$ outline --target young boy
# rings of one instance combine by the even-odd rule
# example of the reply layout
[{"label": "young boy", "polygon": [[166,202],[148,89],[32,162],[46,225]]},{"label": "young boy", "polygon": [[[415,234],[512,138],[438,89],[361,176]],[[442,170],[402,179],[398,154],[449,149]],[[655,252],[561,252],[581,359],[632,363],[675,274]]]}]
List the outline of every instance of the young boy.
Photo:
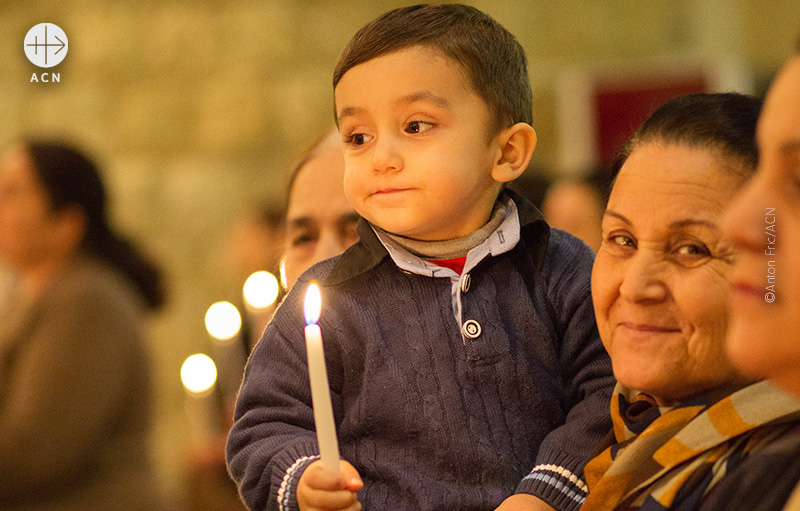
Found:
[{"label": "young boy", "polygon": [[[608,405],[613,380],[609,361],[597,335],[590,295],[591,250],[573,237],[549,228],[532,205],[503,187],[526,169],[537,139],[531,125],[531,95],[524,53],[517,41],[495,21],[474,8],[452,4],[403,8],[390,11],[362,28],[345,48],[334,73],[335,113],[346,151],[345,194],[364,220],[359,226],[360,241],[341,256],[321,263],[304,274],[283,303],[249,360],[228,445],[229,468],[246,503],[253,509],[350,509],[385,510],[486,510],[511,508],[577,510],[586,494],[581,472],[597,441],[609,430]],[[303,335],[303,297],[311,279],[322,286],[323,307],[320,319],[341,454],[342,477],[336,477],[319,466]]]}]

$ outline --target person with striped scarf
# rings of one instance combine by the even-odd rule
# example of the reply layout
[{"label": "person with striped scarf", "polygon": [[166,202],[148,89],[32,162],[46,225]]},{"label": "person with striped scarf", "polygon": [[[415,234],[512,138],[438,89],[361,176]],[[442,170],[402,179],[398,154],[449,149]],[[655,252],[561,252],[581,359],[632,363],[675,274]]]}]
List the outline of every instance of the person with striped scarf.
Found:
[{"label": "person with striped scarf", "polygon": [[731,288],[727,278],[738,253],[722,235],[719,225],[724,209],[754,172],[759,158],[754,134],[761,103],[753,97],[731,93],[689,95],[670,100],[649,117],[620,152],[615,161],[616,177],[603,219],[603,241],[594,265],[592,280],[593,300],[601,338],[611,357],[618,384],[611,401],[613,428],[584,471],[589,492],[581,511],[640,510],[779,510],[793,485],[763,478],[759,489],[751,479],[752,467],[770,459],[771,453],[797,442],[800,425],[800,400],[754,375],[744,375],[729,361],[725,349]]}]

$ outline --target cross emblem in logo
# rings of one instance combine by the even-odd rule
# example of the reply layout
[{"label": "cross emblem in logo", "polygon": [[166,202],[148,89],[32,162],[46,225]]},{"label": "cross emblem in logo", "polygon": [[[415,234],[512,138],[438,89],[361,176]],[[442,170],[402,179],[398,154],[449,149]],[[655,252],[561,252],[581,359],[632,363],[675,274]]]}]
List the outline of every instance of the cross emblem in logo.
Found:
[{"label": "cross emblem in logo", "polygon": [[64,58],[68,51],[68,40],[66,35],[60,27],[51,23],[40,23],[31,28],[25,36],[24,47],[25,54],[32,63],[38,67],[47,68],[52,67],[60,63]]}]

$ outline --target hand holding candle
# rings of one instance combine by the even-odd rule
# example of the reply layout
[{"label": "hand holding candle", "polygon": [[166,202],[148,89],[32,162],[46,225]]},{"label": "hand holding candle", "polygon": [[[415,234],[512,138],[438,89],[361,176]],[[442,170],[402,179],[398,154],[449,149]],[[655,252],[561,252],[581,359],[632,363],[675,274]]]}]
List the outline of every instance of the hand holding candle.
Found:
[{"label": "hand holding candle", "polygon": [[304,308],[306,325],[305,330],[305,336],[307,351],[310,384],[316,429],[322,464],[326,470],[334,474],[340,474],[339,463],[339,451],[326,368],[321,332],[317,323],[320,315],[321,307],[321,296],[318,284],[311,282],[306,293]]}]

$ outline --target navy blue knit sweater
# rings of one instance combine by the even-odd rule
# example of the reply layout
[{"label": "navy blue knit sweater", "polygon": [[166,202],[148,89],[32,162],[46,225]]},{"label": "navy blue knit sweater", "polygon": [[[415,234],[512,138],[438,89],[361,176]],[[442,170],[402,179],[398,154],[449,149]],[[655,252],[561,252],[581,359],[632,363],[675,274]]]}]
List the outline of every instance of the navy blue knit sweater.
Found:
[{"label": "navy blue knit sweater", "polygon": [[[304,343],[303,296],[311,278],[321,283],[323,302],[321,324],[341,455],[357,468],[366,486],[357,494],[365,510],[492,510],[515,491],[536,495],[560,510],[577,510],[585,495],[582,470],[597,443],[611,427],[607,409],[613,382],[610,362],[597,334],[590,295],[591,250],[574,237],[548,227],[534,207],[517,197],[521,238],[508,253],[487,257],[458,279],[470,279],[459,294],[462,326],[452,311],[451,278],[419,275],[399,269],[367,223],[360,225],[361,241],[340,257],[319,264],[304,275],[283,302],[248,362],[228,443],[228,466],[247,505],[254,509],[297,509],[295,488],[304,468],[318,457],[315,434]],[[461,328],[470,319],[481,327],[475,339]]]}]

